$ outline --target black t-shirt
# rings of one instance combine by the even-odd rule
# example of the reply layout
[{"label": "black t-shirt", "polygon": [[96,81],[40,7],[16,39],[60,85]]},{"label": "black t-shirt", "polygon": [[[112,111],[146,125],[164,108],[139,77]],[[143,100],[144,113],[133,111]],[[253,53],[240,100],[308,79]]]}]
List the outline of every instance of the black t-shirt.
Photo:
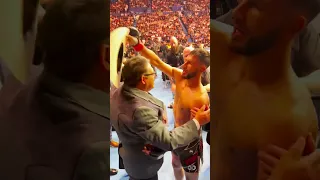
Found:
[{"label": "black t-shirt", "polygon": [[166,60],[167,58],[167,63],[173,67],[178,67],[183,64],[183,57],[182,53],[183,51],[183,47],[179,45],[177,51],[173,52],[170,49],[168,52],[167,56]]}]

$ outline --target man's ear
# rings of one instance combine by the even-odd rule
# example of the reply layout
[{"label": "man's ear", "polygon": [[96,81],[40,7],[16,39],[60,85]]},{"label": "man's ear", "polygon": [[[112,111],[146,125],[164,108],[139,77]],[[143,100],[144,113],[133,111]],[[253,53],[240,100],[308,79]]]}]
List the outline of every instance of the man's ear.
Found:
[{"label": "man's ear", "polygon": [[141,82],[142,84],[146,84],[146,79],[148,79],[144,76],[141,76]]},{"label": "man's ear", "polygon": [[101,59],[100,60],[102,67],[105,71],[110,71],[110,49],[109,45],[103,44],[102,43],[100,50],[101,48],[100,53],[101,53],[100,55]]}]

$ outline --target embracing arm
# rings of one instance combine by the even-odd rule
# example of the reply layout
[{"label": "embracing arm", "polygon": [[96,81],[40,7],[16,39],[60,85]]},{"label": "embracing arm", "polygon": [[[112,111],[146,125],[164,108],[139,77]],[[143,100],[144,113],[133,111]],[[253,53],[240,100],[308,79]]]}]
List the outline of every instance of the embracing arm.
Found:
[{"label": "embracing arm", "polygon": [[170,151],[175,149],[179,147],[187,145],[195,139],[199,137],[198,132],[199,127],[197,125],[194,121],[190,121],[182,126],[178,127],[171,131],[168,131],[167,127],[163,123],[158,117],[158,113],[152,109],[145,107],[139,107],[134,114],[134,124],[132,130],[134,131],[144,139],[149,142],[153,145],[164,150]]}]

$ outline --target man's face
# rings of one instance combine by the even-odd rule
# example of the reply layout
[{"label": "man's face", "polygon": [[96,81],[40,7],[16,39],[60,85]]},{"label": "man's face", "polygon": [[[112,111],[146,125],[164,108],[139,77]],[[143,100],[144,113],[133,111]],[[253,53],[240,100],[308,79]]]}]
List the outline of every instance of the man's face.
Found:
[{"label": "man's face", "polygon": [[238,6],[234,9],[233,13],[234,27],[234,31],[232,35],[230,46],[232,50],[239,53],[250,56],[264,51],[270,48],[280,41],[281,38],[287,37],[293,34],[296,22],[292,13],[293,8],[290,5],[290,0],[238,0]]},{"label": "man's face", "polygon": [[202,73],[202,70],[201,70],[203,66],[200,62],[196,56],[192,55],[189,54],[184,60],[184,63],[182,67],[183,71],[182,76],[184,79],[191,79],[195,77],[200,73]]},{"label": "man's face", "polygon": [[173,38],[171,38],[170,41],[171,48],[173,48],[173,49],[177,47],[178,44],[177,39]]},{"label": "man's face", "polygon": [[149,91],[153,89],[154,87],[154,82],[156,77],[156,73],[150,64],[147,65],[147,69],[146,73],[143,74],[142,80],[144,85],[145,85],[146,91]]}]

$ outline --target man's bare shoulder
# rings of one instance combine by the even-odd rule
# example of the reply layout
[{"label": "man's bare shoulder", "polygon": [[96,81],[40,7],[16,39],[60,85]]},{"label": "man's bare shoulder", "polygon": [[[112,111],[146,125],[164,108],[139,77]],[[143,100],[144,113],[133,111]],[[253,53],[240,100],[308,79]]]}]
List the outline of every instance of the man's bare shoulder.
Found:
[{"label": "man's bare shoulder", "polygon": [[174,67],[172,68],[173,78],[176,82],[176,83],[181,81],[182,79],[182,72],[183,70],[179,68]]}]

